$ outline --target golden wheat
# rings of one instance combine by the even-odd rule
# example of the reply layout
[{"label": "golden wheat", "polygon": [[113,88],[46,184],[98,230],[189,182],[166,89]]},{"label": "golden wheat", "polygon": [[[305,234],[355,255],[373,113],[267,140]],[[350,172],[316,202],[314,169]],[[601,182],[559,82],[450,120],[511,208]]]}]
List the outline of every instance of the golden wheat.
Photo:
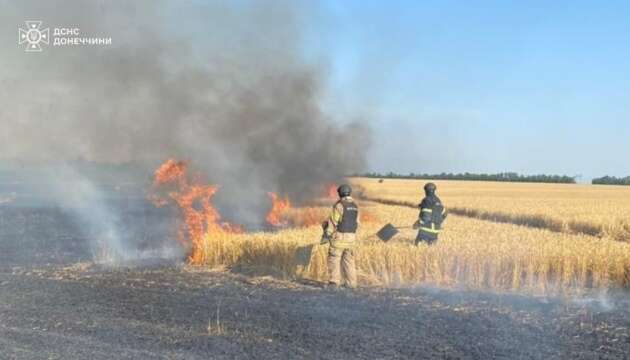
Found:
[{"label": "golden wheat", "polygon": [[[381,242],[374,234],[383,225],[389,222],[401,226],[409,225],[417,218],[417,211],[409,207],[386,205],[364,201],[359,203],[376,221],[363,222],[359,234],[359,244],[356,249],[357,267],[360,285],[403,286],[423,284],[546,294],[564,292],[577,292],[593,289],[626,288],[630,286],[630,244],[622,242],[580,234],[573,234],[480,220],[453,215],[447,219],[446,228],[436,246],[414,246],[415,231],[407,229],[388,243]],[[326,280],[326,247],[318,244],[322,229],[317,225],[307,227],[287,229],[273,233],[265,233],[206,235],[204,248],[206,264],[210,266],[226,266],[235,270],[291,278],[307,278],[322,281]],[[313,246],[309,264],[300,263],[300,250]],[[310,208],[305,210],[309,219],[314,213],[326,215],[326,207],[316,209]],[[390,192],[389,196],[398,196]]]},{"label": "golden wheat", "polygon": [[[452,181],[435,181],[438,186],[439,196],[453,212],[472,217],[525,225],[562,232],[608,237],[622,241],[630,241],[630,187],[614,186],[599,186],[568,184],[546,184]],[[354,184],[360,186],[368,197],[381,200],[412,204],[417,204],[422,196],[422,186],[427,181],[415,180],[385,179],[381,184],[375,179],[362,179],[353,179]]]}]

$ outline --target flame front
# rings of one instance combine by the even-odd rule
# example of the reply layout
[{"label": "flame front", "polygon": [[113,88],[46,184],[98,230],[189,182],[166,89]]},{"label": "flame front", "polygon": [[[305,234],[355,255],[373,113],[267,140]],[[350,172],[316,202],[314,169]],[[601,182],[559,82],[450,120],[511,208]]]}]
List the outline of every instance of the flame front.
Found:
[{"label": "flame front", "polygon": [[[178,231],[178,240],[190,250],[188,262],[195,265],[200,265],[207,262],[208,240],[221,239],[232,234],[243,233],[244,229],[240,226],[221,221],[221,216],[210,200],[219,188],[215,185],[206,185],[200,180],[201,176],[190,176],[186,162],[170,159],[165,162],[155,171],[153,183],[148,197],[156,207],[175,205],[182,217]],[[320,224],[322,220],[327,218],[330,209],[322,207],[303,207],[293,208],[287,195],[282,197],[272,191],[267,194],[271,200],[271,208],[266,217],[267,224],[277,228],[314,226]],[[328,197],[337,200],[337,184],[329,184],[326,188]],[[373,221],[373,215],[368,212],[362,212],[361,220]]]},{"label": "flame front", "polygon": [[[190,254],[187,260],[193,264],[202,264],[205,260],[203,246],[205,234],[217,234],[229,232],[243,232],[240,227],[226,223],[220,223],[220,215],[210,201],[217,190],[217,185],[204,185],[197,183],[200,181],[191,178],[187,173],[187,166],[186,162],[169,159],[155,171],[152,192],[150,199],[156,206],[161,207],[174,202],[180,210],[184,220],[178,231],[178,240],[186,246],[190,246]],[[167,188],[171,190],[164,196],[162,190]]]},{"label": "flame front", "polygon": [[327,186],[327,195],[329,199],[333,199],[333,200],[338,198],[337,189],[338,186],[336,184],[332,183]]},{"label": "flame front", "polygon": [[288,225],[288,221],[282,218],[286,215],[287,211],[291,209],[291,204],[289,199],[286,195],[284,198],[280,198],[276,193],[270,192],[268,194],[271,199],[272,203],[272,207],[266,217],[266,221],[271,225],[277,227],[283,227]]}]

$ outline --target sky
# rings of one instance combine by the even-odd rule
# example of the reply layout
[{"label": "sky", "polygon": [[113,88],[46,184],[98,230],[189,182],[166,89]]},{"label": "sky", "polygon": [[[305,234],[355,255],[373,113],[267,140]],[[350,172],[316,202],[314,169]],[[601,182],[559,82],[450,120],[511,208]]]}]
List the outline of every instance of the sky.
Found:
[{"label": "sky", "polygon": [[[372,144],[367,149],[367,171],[410,173],[473,172],[518,172],[524,174],[580,175],[582,180],[605,175],[630,176],[630,63],[630,1],[464,1],[282,0],[231,0],[224,3],[214,0],[164,1],[165,8],[158,24],[149,24],[175,36],[169,42],[188,37],[194,49],[180,55],[194,57],[197,46],[206,50],[234,48],[247,57],[251,48],[277,60],[278,64],[291,63],[296,39],[303,59],[321,72],[321,94],[318,98],[325,113],[340,123],[363,122],[372,129]],[[13,50],[0,53],[0,63],[23,67],[24,53],[16,44],[15,26],[24,20],[21,14],[15,21],[0,22],[2,49]],[[127,28],[142,28],[137,21],[155,18],[140,12],[127,13]],[[106,15],[115,7],[134,7],[117,1],[99,0],[98,4]],[[213,11],[211,20],[205,12],[189,16],[199,4]],[[265,13],[279,13],[266,19],[253,19],[262,5]],[[27,16],[41,17],[52,26],[50,14],[32,11]],[[287,43],[285,53],[275,42],[277,38]],[[48,55],[65,56],[72,53],[51,50]],[[0,66],[0,75],[10,73],[11,66]],[[12,3],[18,0],[0,0],[0,8]],[[227,16],[242,5],[243,14]],[[259,25],[274,32],[270,34],[259,33]],[[106,30],[110,23],[105,20],[98,24]],[[122,34],[119,41],[133,42]],[[232,9],[220,15],[221,9]],[[282,22],[270,25],[264,21]]]},{"label": "sky", "polygon": [[630,175],[630,36],[630,2],[554,1],[343,1],[327,0],[310,18],[304,49],[308,57],[326,59],[327,89],[323,103],[330,113],[371,123],[374,132],[373,145],[369,152],[369,166],[371,171],[420,172],[491,172],[514,171],[527,174],[541,173],[579,175],[586,179],[606,174],[620,176]]}]

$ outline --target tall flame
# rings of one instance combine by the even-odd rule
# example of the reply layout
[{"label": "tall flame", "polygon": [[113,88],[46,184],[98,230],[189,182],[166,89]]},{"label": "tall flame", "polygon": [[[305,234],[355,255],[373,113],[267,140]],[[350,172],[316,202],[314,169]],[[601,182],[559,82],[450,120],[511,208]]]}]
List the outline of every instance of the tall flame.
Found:
[{"label": "tall flame", "polygon": [[291,207],[290,199],[286,195],[284,198],[280,198],[277,194],[272,192],[268,192],[268,194],[271,199],[272,203],[272,207],[266,217],[266,221],[271,225],[277,227],[282,227],[288,225],[288,221],[282,218]]},{"label": "tall flame", "polygon": [[[183,244],[191,247],[188,261],[193,264],[202,264],[205,260],[205,255],[203,249],[203,239],[205,234],[211,234],[242,231],[239,227],[225,223],[220,223],[220,216],[210,200],[217,190],[217,186],[199,184],[198,180],[192,179],[187,173],[187,166],[186,162],[169,159],[156,170],[153,183],[153,189],[150,199],[156,206],[161,207],[174,202],[182,214],[184,221],[180,227],[178,234],[178,240]],[[173,189],[164,196],[159,191],[166,187]]]},{"label": "tall flame", "polygon": [[[188,166],[186,162],[169,159],[156,170],[149,198],[155,206],[161,207],[174,204],[181,214],[183,219],[178,230],[178,240],[185,246],[190,248],[188,260],[191,264],[199,265],[206,262],[206,248],[205,244],[208,239],[218,239],[231,234],[245,232],[242,227],[225,222],[221,222],[221,216],[211,201],[218,188],[216,185],[207,185],[202,183],[199,176],[191,176],[188,171]],[[301,226],[312,226],[318,224],[328,216],[330,209],[318,207],[307,207],[293,208],[287,195],[282,197],[273,192],[268,192],[272,205],[266,217],[267,223],[274,227]],[[327,194],[329,198],[337,199],[337,184],[328,184],[327,189]],[[361,221],[375,221],[374,216],[369,211],[365,211],[361,213]]]}]

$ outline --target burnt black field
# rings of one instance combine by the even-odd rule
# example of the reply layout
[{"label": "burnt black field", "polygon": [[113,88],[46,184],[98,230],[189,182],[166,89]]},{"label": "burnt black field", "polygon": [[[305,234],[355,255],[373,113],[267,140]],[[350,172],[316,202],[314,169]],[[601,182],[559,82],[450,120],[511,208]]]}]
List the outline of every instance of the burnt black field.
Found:
[{"label": "burnt black field", "polygon": [[[17,190],[18,196],[14,202],[0,205],[0,359],[293,359],[449,358],[453,359],[621,359],[630,357],[630,316],[625,295],[604,295],[583,299],[537,298],[428,288],[398,289],[365,288],[351,291],[323,289],[319,284],[249,276],[228,270],[214,271],[184,265],[180,257],[165,258],[150,256],[116,265],[94,262],[90,234],[68,209],[61,208],[41,197],[27,196]],[[121,225],[134,248],[148,253],[173,241],[173,214],[166,210],[153,208],[140,196],[121,195],[113,192],[109,199],[111,207],[121,214]]]}]

